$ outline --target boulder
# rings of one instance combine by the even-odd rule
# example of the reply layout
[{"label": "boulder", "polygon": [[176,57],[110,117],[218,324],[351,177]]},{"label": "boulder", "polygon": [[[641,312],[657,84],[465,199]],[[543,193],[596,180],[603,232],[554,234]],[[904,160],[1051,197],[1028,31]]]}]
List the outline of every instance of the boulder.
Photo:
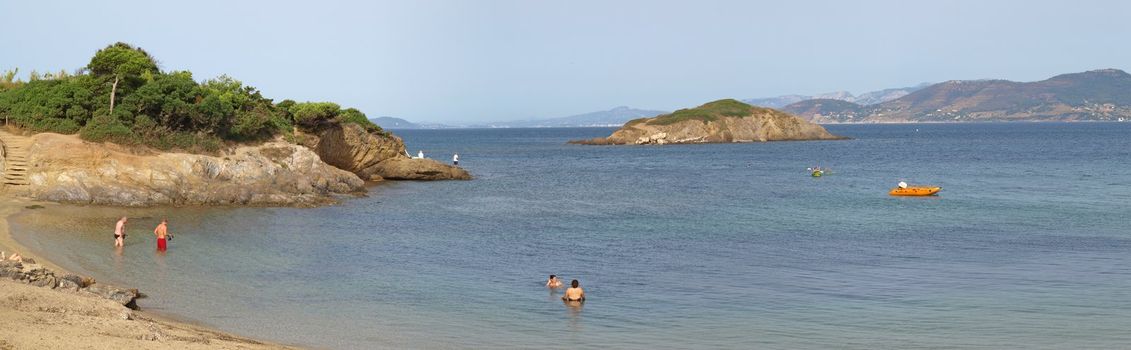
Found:
[{"label": "boulder", "polygon": [[57,284],[56,289],[59,290],[65,290],[67,291],[76,292],[80,289],[80,285],[72,280],[65,279],[65,277],[57,280]]},{"label": "boulder", "polygon": [[52,275],[46,275],[44,276],[40,276],[33,279],[29,282],[30,285],[52,289],[56,288],[57,284],[57,278]]},{"label": "boulder", "polygon": [[0,278],[10,279],[15,280],[20,280],[24,279],[25,275],[19,268],[0,268]]},{"label": "boulder", "polygon": [[100,284],[94,284],[81,290],[99,297],[112,300],[132,309],[137,309],[137,306],[135,302],[138,296],[137,290],[124,289]]}]

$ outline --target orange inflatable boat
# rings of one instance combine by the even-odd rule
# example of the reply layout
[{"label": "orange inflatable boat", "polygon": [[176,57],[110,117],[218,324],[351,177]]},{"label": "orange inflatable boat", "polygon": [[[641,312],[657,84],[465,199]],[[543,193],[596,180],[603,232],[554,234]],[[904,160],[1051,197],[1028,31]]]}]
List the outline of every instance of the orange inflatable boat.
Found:
[{"label": "orange inflatable boat", "polygon": [[935,195],[943,188],[939,187],[909,187],[903,188],[897,187],[892,189],[889,193],[892,196],[930,196]]}]

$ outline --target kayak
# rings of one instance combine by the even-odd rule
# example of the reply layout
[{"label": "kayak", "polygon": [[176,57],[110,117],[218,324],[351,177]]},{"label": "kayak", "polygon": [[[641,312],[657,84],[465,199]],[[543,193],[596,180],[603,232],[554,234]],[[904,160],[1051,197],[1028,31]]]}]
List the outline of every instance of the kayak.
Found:
[{"label": "kayak", "polygon": [[893,196],[930,196],[935,195],[943,188],[939,187],[911,187],[903,188],[895,187],[888,193]]}]

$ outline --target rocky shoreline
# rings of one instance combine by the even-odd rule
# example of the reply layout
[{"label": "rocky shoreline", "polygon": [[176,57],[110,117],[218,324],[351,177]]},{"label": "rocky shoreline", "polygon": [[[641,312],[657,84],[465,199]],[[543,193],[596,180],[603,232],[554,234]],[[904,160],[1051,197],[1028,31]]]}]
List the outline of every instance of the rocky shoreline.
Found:
[{"label": "rocky shoreline", "polygon": [[5,278],[33,286],[48,289],[52,289],[66,292],[90,295],[113,301],[134,310],[138,309],[136,301],[141,295],[137,289],[126,289],[95,282],[94,278],[84,277],[69,273],[58,273],[40,264],[36,264],[34,259],[26,258],[21,261],[0,261],[0,278]]},{"label": "rocky shoreline", "polygon": [[63,203],[134,207],[171,205],[210,206],[287,206],[310,207],[338,203],[342,197],[365,195],[367,182],[390,180],[469,180],[472,176],[464,169],[428,159],[415,159],[407,157],[402,139],[390,134],[371,133],[354,124],[337,124],[315,132],[298,134],[298,145],[281,139],[255,145],[237,145],[213,155],[166,152],[84,141],[73,135],[42,133],[28,137],[27,186],[8,186],[8,194],[31,199]]}]

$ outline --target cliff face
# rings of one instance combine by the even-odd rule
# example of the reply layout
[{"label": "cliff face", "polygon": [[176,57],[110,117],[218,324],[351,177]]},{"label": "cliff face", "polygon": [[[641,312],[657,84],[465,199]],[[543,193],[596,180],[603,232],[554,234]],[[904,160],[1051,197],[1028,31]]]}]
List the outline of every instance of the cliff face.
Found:
[{"label": "cliff face", "polygon": [[366,180],[377,181],[384,179],[395,180],[465,180],[472,178],[466,170],[429,159],[412,159],[406,155],[405,146],[400,138],[390,134],[372,133],[355,124],[340,124],[323,128],[315,132],[304,134],[302,143],[316,152],[326,163],[353,173]]},{"label": "cliff face", "polygon": [[669,144],[704,143],[759,142],[793,140],[834,140],[843,138],[829,133],[822,127],[786,113],[771,109],[755,107],[732,100],[720,100],[692,109],[682,110],[668,115],[631,121],[608,137],[572,142],[582,144]]},{"label": "cliff face", "polygon": [[221,156],[213,156],[179,153],[135,154],[117,145],[83,142],[76,137],[53,134],[39,134],[32,137],[28,170],[29,185],[24,190],[29,197],[40,200],[74,203],[129,206],[168,205],[230,205],[311,206],[332,203],[335,195],[365,192],[364,182],[355,175],[325,163],[312,151],[304,147],[281,142],[271,142],[256,146],[240,146]]}]

